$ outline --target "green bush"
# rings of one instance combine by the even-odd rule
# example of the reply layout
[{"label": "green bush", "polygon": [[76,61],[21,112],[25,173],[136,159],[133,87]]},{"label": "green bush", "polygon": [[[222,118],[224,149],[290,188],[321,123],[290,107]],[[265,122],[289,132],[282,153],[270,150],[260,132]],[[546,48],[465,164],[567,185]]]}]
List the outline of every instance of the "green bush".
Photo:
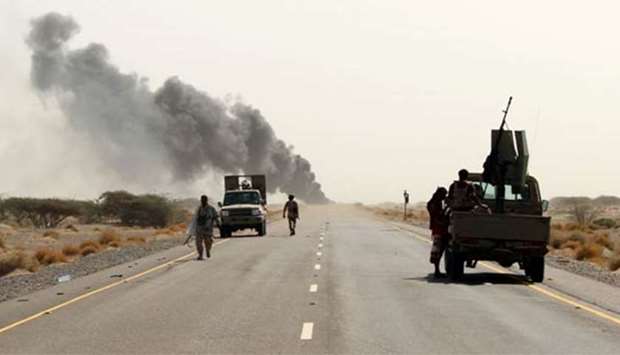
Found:
[{"label": "green bush", "polygon": [[152,194],[142,195],[134,195],[125,191],[113,191],[102,194],[100,198],[100,204],[101,210],[104,216],[115,219],[125,225],[163,227],[175,222],[176,210],[171,202],[164,197]]},{"label": "green bush", "polygon": [[595,225],[602,227],[609,228],[607,229],[615,228],[617,224],[617,223],[614,219],[606,218],[599,218],[601,219],[597,219],[592,222]]},{"label": "green bush", "polygon": [[54,199],[16,198],[9,198],[1,201],[0,202],[3,215],[11,215],[20,225],[30,221],[33,226],[43,228],[54,228],[60,223],[68,217],[72,216],[79,217],[82,213],[82,201]]}]

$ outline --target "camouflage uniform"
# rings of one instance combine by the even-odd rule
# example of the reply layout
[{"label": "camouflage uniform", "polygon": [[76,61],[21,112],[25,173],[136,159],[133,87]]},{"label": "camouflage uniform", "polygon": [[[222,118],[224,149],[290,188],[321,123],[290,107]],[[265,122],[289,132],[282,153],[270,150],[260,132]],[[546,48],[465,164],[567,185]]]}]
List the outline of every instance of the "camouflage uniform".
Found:
[{"label": "camouflage uniform", "polygon": [[218,214],[214,207],[207,204],[206,206],[200,206],[197,210],[195,216],[195,226],[196,230],[195,234],[196,238],[196,246],[200,259],[203,254],[203,242],[206,249],[206,253],[207,257],[210,257],[210,253],[213,242],[213,234],[214,224],[218,224]]}]

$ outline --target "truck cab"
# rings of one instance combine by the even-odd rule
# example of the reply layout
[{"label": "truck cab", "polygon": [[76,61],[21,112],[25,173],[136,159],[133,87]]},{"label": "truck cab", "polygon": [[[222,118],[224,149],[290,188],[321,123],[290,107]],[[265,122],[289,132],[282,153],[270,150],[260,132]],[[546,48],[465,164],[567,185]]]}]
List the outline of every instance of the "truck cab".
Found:
[{"label": "truck cab", "polygon": [[262,175],[251,175],[245,176],[235,175],[235,176],[225,176],[225,184],[226,190],[224,194],[223,202],[219,203],[220,211],[221,228],[220,233],[223,238],[231,237],[233,232],[248,229],[254,229],[261,237],[266,235],[267,229],[266,217],[267,213],[265,206],[266,205],[265,194],[265,177]]}]

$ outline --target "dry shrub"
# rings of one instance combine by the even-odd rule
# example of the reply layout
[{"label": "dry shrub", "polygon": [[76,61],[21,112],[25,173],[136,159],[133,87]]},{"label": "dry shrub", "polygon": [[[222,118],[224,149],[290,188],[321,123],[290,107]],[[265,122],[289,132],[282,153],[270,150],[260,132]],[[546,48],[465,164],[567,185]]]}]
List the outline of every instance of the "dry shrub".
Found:
[{"label": "dry shrub", "polygon": [[155,236],[164,235],[169,235],[174,233],[171,226],[171,228],[159,229],[156,230],[154,234]]},{"label": "dry shrub", "polygon": [[610,240],[609,235],[608,233],[599,233],[601,234],[596,234],[593,239],[593,242],[601,246],[610,250],[614,250],[614,243]]},{"label": "dry shrub", "polygon": [[120,248],[123,244],[122,245],[122,241],[118,240],[114,240],[116,241],[111,241],[108,245],[108,247],[116,248]]},{"label": "dry shrub", "polygon": [[63,247],[62,252],[65,256],[70,257],[80,254],[80,248],[76,246],[72,245],[67,245]]},{"label": "dry shrub", "polygon": [[565,242],[564,242],[561,247],[562,249],[567,248],[574,250],[578,250],[577,249],[582,247],[583,244],[580,242],[573,240],[569,240]]},{"label": "dry shrub", "polygon": [[563,237],[552,233],[551,237],[549,241],[549,245],[554,248],[557,249],[561,249],[566,241],[567,240]]},{"label": "dry shrub", "polygon": [[79,229],[72,224],[71,224],[67,226],[66,229],[74,232],[79,232]]},{"label": "dry shrub", "polygon": [[81,248],[80,253],[83,256],[87,256],[87,255],[96,253],[100,250],[92,246],[87,246],[83,248]]},{"label": "dry shrub", "polygon": [[0,249],[6,249],[6,246],[3,235],[0,234]]},{"label": "dry shrub", "polygon": [[33,272],[37,271],[39,267],[38,261],[34,258],[20,251],[13,251],[8,253],[0,254],[0,277],[10,273],[17,269],[23,269],[28,271]]},{"label": "dry shrub", "polygon": [[39,249],[35,252],[35,257],[41,265],[48,265],[56,263],[62,263],[67,261],[65,255],[60,251],[47,248]]},{"label": "dry shrub", "polygon": [[575,223],[567,223],[563,225],[561,229],[565,231],[574,231],[581,230],[584,228],[580,225]]},{"label": "dry shrub", "polygon": [[582,244],[586,242],[587,240],[587,235],[583,233],[579,232],[575,232],[571,234],[570,235],[568,238],[569,241],[576,241],[582,243]]},{"label": "dry shrub", "polygon": [[184,223],[179,223],[181,224],[177,224],[169,228],[169,230],[175,233],[180,232],[182,232],[186,230],[187,229],[187,225]]},{"label": "dry shrub", "polygon": [[590,242],[576,249],[576,253],[575,258],[578,260],[590,260],[601,257],[603,251],[603,247],[597,244]]},{"label": "dry shrub", "polygon": [[0,277],[10,273],[19,268],[21,264],[20,258],[17,252],[10,253],[0,254]]},{"label": "dry shrub", "polygon": [[43,236],[45,237],[49,237],[54,239],[58,239],[60,235],[57,231],[51,230],[47,230],[49,231],[44,232]]},{"label": "dry shrub", "polygon": [[127,242],[137,244],[142,244],[146,243],[146,239],[143,237],[136,237],[135,236],[127,238]]},{"label": "dry shrub", "polygon": [[90,254],[99,252],[102,248],[101,244],[99,242],[91,240],[89,240],[80,244],[79,249],[80,249],[80,253],[83,257]]},{"label": "dry shrub", "polygon": [[102,232],[100,237],[99,239],[99,243],[103,245],[106,245],[112,242],[116,242],[120,240],[120,235],[115,231],[111,229],[107,229]]},{"label": "dry shrub", "polygon": [[616,254],[615,256],[608,260],[608,266],[609,270],[614,271],[615,271],[620,269],[620,254]]},{"label": "dry shrub", "polygon": [[563,230],[563,225],[559,223],[555,223],[551,225],[551,229],[554,230]]}]

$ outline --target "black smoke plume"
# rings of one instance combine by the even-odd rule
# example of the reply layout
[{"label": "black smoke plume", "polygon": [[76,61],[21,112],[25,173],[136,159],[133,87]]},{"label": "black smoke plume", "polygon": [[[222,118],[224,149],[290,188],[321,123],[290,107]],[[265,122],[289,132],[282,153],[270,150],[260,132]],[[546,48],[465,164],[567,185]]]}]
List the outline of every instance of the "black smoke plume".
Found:
[{"label": "black smoke plume", "polygon": [[50,13],[32,20],[32,28],[26,42],[32,51],[31,81],[34,87],[41,93],[56,99],[71,125],[88,136],[105,165],[129,181],[146,185],[154,175],[166,175],[173,181],[193,181],[208,171],[227,173],[263,173],[267,175],[270,192],[293,193],[306,202],[323,203],[328,201],[314,175],[310,163],[275,135],[274,130],[257,109],[240,102],[229,104],[191,86],[174,77],[169,78],[155,93],[149,90],[144,77],[123,73],[111,63],[107,48],[100,44],[92,43],[83,48],[69,49],[66,44],[79,30],[78,24],[70,17],[54,13]]}]

